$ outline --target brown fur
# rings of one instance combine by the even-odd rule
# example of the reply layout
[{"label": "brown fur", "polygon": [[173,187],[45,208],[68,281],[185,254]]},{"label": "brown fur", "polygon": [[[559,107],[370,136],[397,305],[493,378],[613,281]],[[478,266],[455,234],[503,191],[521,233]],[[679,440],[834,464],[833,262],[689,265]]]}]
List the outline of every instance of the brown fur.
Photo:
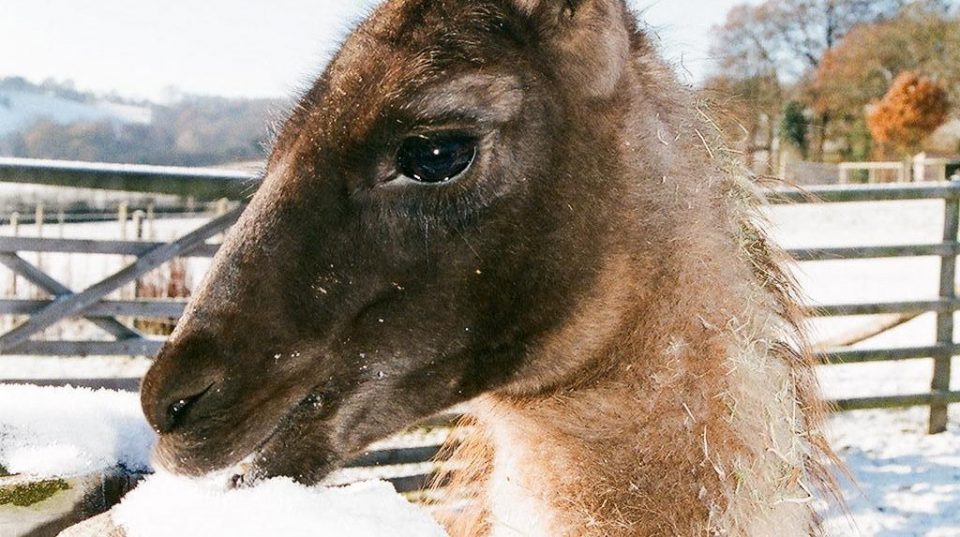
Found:
[{"label": "brown fur", "polygon": [[[620,0],[391,0],[380,7],[352,36],[282,129],[264,183],[219,255],[209,278],[143,384],[144,411],[161,435],[158,460],[175,471],[201,474],[256,455],[245,481],[282,474],[314,483],[370,443],[453,404],[470,400],[477,425],[462,454],[468,464],[452,493],[474,499],[472,509],[450,526],[454,536],[808,535],[817,531],[810,493],[819,484],[831,485],[823,463],[832,455],[819,433],[823,413],[791,283],[780,268],[784,260],[754,223],[757,201],[741,171],[727,160],[720,137],[695,99],[662,63]],[[463,177],[444,185],[415,185],[394,178],[394,150],[406,136],[439,130],[466,131],[480,138],[477,159]]]}]

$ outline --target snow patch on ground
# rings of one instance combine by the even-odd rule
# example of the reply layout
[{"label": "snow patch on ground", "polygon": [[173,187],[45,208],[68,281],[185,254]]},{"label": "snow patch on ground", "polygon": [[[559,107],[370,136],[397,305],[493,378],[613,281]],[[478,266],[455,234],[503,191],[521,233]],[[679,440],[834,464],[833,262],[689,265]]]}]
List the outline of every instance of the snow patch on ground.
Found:
[{"label": "snow patch on ground", "polygon": [[98,390],[67,388],[46,388],[16,385],[2,385],[0,389],[0,464],[12,473],[48,477],[69,477],[102,471],[121,465],[131,471],[145,471],[149,469],[149,459],[155,436],[142,416],[137,394]]},{"label": "snow patch on ground", "polygon": [[918,408],[904,411],[860,411],[834,416],[830,421],[829,434],[834,447],[854,476],[856,484],[846,481],[842,484],[852,518],[835,509],[826,516],[827,535],[839,537],[849,536],[874,537],[960,537],[960,423],[954,418],[948,432],[940,435],[926,435],[926,409]]},{"label": "snow patch on ground", "polygon": [[367,482],[340,488],[307,488],[288,479],[272,479],[250,489],[223,490],[221,481],[194,480],[156,473],[127,495],[111,515],[114,522],[123,527],[129,537],[172,537],[186,535],[228,535],[232,537],[259,537],[264,535],[338,537],[443,537],[447,535],[428,514],[398,495],[390,484],[383,482]]}]

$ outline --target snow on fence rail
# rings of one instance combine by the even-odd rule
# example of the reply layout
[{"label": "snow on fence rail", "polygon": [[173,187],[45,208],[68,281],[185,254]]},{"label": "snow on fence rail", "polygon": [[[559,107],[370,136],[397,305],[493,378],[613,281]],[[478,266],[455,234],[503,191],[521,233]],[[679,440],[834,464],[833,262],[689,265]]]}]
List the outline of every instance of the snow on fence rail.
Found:
[{"label": "snow on fence rail", "polygon": [[[0,355],[153,355],[163,343],[161,339],[143,336],[116,318],[179,317],[186,302],[174,300],[105,300],[109,293],[179,256],[211,257],[218,247],[207,240],[225,231],[238,218],[241,206],[171,243],[132,241],[114,241],[0,237],[0,263],[50,294],[51,298],[30,300],[0,299],[0,315],[28,315],[27,320],[0,337]],[[952,391],[949,380],[952,356],[960,354],[960,346],[954,341],[953,318],[960,305],[955,287],[960,211],[960,183],[931,183],[927,184],[812,187],[808,190],[782,189],[768,191],[767,196],[771,203],[836,203],[874,201],[943,200],[946,211],[942,243],[887,246],[791,249],[790,253],[800,261],[844,260],[931,256],[940,257],[939,300],[889,303],[842,304],[821,306],[811,313],[819,317],[933,312],[937,314],[937,344],[912,348],[854,350],[843,348],[825,350],[825,363],[858,363],[930,358],[936,362],[930,392],[920,394],[838,400],[834,402],[840,410],[917,406],[931,407],[930,432],[939,432],[945,428],[947,404],[960,402],[960,391]],[[204,200],[224,198],[243,200],[257,180],[257,175],[219,170],[0,159],[0,181],[172,194]],[[79,293],[62,285],[20,255],[25,252],[65,252],[83,254],[119,254],[137,257],[135,261],[116,273]],[[30,337],[67,317],[87,317],[114,337],[115,341],[38,341]],[[136,387],[136,379],[110,379],[111,386]],[[49,384],[65,383],[62,379],[39,381]],[[96,385],[96,381],[83,381],[83,385]]]}]

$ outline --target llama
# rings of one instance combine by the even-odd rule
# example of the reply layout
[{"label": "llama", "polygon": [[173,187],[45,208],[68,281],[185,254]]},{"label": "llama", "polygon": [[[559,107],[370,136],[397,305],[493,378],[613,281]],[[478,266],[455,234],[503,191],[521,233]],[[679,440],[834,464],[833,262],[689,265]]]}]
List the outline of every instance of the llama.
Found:
[{"label": "llama", "polygon": [[791,281],[780,268],[785,259],[755,224],[756,196],[695,96],[680,85],[621,0],[387,0],[356,29],[280,130],[262,184],[215,260],[214,266],[142,385],[144,413],[159,434],[157,461],[172,471],[197,475],[242,464],[238,485],[281,475],[314,484],[370,444],[453,405],[469,402],[475,425],[459,455],[468,465],[452,479],[473,506],[448,524],[455,536],[629,536],[692,535],[805,536],[819,533],[812,501],[819,488],[830,489],[829,450],[819,431],[824,415]]}]

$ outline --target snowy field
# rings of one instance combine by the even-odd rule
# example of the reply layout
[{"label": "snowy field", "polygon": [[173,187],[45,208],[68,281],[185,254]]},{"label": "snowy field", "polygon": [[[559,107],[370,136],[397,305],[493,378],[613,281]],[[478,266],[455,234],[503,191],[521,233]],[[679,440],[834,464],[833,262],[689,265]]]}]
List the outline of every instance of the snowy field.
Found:
[{"label": "snowy field", "polygon": [[[863,411],[834,416],[829,424],[832,441],[858,483],[844,483],[852,520],[835,511],[826,516],[830,536],[891,537],[895,536],[960,537],[960,405],[953,406],[948,433],[933,437],[926,435],[926,410],[884,411]],[[934,201],[776,207],[769,209],[771,235],[786,247],[857,246],[939,242],[942,231],[942,203]],[[841,261],[805,263],[795,269],[811,304],[822,304],[937,299],[938,263],[936,257],[899,260]],[[932,360],[914,360],[904,362],[821,367],[820,374],[826,396],[834,398],[920,393],[928,390],[932,372]],[[149,364],[145,359],[45,359],[12,357],[0,360],[0,378],[129,376],[140,374]],[[934,315],[926,315],[857,346],[861,347],[916,346],[934,343]],[[68,272],[72,287],[87,285],[122,260],[106,258],[80,266],[67,256],[46,256],[44,266]],[[826,339],[863,325],[869,318],[848,318],[812,321],[813,340]],[[116,232],[116,224],[70,225],[66,235],[105,238]],[[160,223],[155,233],[160,239],[180,234],[202,223],[198,220]],[[191,265],[191,274],[197,279],[204,269],[204,260]],[[960,363],[955,362],[953,386],[960,389]],[[0,270],[0,286],[5,286],[9,275]]]}]

